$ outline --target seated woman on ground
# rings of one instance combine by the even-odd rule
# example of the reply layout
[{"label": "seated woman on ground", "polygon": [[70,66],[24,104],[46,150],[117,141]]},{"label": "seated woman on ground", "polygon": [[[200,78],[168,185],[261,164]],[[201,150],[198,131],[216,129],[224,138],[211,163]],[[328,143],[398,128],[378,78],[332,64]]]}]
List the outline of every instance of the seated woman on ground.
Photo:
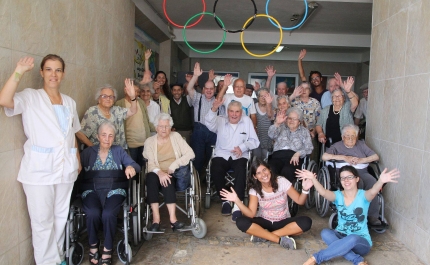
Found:
[{"label": "seated woman on ground", "polygon": [[153,220],[149,230],[155,232],[160,231],[159,194],[160,187],[167,206],[170,218],[170,225],[173,230],[179,229],[184,227],[184,223],[178,221],[176,215],[176,191],[182,191],[188,187],[175,187],[176,179],[189,173],[189,162],[196,156],[193,151],[179,133],[170,131],[173,125],[173,121],[170,115],[165,113],[161,113],[155,117],[154,123],[157,134],[148,138],[145,142],[143,155],[148,161],[148,174],[146,175],[147,197],[147,202],[151,207]]},{"label": "seated woman on ground", "polygon": [[[322,159],[323,161],[336,160],[342,160],[345,162],[337,162],[335,167],[339,168],[345,165],[350,165],[356,169],[360,177],[360,182],[358,183],[358,187],[365,190],[371,189],[377,180],[369,173],[367,169],[370,162],[377,161],[379,160],[379,156],[362,141],[357,141],[358,137],[359,129],[356,125],[348,124],[342,127],[342,141],[335,143],[323,154]],[[374,225],[381,225],[381,221],[379,219],[379,204],[378,199],[376,196],[372,201],[369,207],[368,218],[369,224]]]},{"label": "seated woman on ground", "polygon": [[[81,154],[81,162],[83,170],[81,185],[83,207],[86,217],[88,236],[90,248],[89,257],[90,264],[111,264],[111,260],[113,245],[113,240],[117,226],[117,216],[126,197],[126,190],[128,187],[127,179],[136,175],[136,172],[140,172],[141,168],[126,152],[121,146],[113,145],[116,129],[113,123],[109,121],[103,121],[99,127],[97,137],[100,144],[86,148]],[[104,242],[104,247],[100,262],[99,261],[100,256],[99,251],[100,241],[97,234],[101,224],[103,226]]]},{"label": "seated woman on ground", "polygon": [[291,217],[288,206],[288,197],[301,206],[305,203],[309,189],[313,186],[312,181],[304,179],[303,184],[303,189],[300,195],[288,180],[273,173],[267,163],[257,158],[252,162],[250,174],[247,176],[248,180],[249,196],[249,206],[244,205],[238,197],[232,187],[230,192],[224,189],[220,193],[223,199],[234,202],[239,208],[243,215],[237,218],[236,225],[241,231],[251,235],[251,242],[262,242],[269,241],[278,243],[283,247],[289,249],[296,249],[296,244],[294,239],[290,237],[302,234],[310,229],[313,221],[307,216]]},{"label": "seated woman on ground", "polygon": [[321,237],[328,247],[312,255],[303,265],[310,265],[319,264],[325,261],[341,256],[356,265],[366,265],[363,256],[367,255],[371,249],[372,243],[367,225],[367,214],[370,203],[382,187],[384,183],[392,182],[397,183],[396,179],[400,177],[400,172],[396,169],[387,172],[387,168],[382,172],[379,179],[372,188],[366,191],[358,188],[359,176],[357,170],[351,166],[344,166],[339,170],[340,176],[340,180],[343,190],[331,191],[326,189],[319,183],[315,174],[306,170],[297,170],[298,177],[304,180],[311,180],[317,192],[329,201],[335,203],[338,213],[338,224],[336,229],[323,229],[321,233]]},{"label": "seated woman on ground", "polygon": [[274,152],[269,160],[269,164],[274,172],[279,175],[286,177],[291,183],[295,183],[296,180],[295,175],[295,170],[300,168],[303,162],[304,157],[312,153],[313,147],[309,130],[302,126],[301,123],[303,120],[303,111],[295,107],[293,107],[288,109],[286,113],[284,111],[279,112],[273,125],[269,127],[268,135],[274,142]]}]

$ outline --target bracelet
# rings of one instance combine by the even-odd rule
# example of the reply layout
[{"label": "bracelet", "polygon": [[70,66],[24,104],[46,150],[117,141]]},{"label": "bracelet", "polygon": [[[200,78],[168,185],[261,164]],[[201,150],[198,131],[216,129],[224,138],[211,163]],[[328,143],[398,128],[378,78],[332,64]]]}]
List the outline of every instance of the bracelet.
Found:
[{"label": "bracelet", "polygon": [[304,190],[303,188],[302,193],[303,194],[309,194],[310,190]]},{"label": "bracelet", "polygon": [[131,101],[136,101],[137,97],[133,98],[135,99],[131,99]]}]

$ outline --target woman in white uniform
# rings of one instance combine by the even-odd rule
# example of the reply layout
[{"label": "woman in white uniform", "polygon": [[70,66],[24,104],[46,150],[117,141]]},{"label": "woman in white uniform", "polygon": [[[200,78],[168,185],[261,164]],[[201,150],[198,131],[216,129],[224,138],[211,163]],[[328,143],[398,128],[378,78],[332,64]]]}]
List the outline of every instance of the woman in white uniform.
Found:
[{"label": "woman in white uniform", "polygon": [[42,59],[40,73],[43,79],[43,89],[27,88],[17,94],[16,91],[23,74],[32,70],[34,66],[34,59],[30,57],[20,59],[13,73],[0,92],[0,106],[5,107],[6,116],[12,116],[22,114],[23,127],[27,140],[24,145],[24,155],[21,162],[18,179],[22,184],[26,195],[29,214],[31,222],[34,257],[37,264],[52,265],[65,264],[63,251],[64,229],[68,213],[71,192],[79,170],[79,156],[75,137],[75,133],[80,130],[80,125],[75,102],[72,98],[59,92],[59,87],[64,75],[65,64],[62,58],[56,55],[50,54]]}]

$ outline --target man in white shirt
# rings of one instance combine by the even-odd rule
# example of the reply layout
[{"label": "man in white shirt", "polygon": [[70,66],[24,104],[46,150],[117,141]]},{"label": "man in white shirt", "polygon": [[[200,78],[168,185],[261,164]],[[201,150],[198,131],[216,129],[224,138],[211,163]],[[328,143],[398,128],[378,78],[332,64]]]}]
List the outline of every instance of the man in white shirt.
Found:
[{"label": "man in white shirt", "polygon": [[361,119],[363,119],[367,117],[367,109],[368,91],[368,85],[367,83],[363,85],[360,88],[362,91],[363,98],[361,99],[354,115],[354,123],[358,126],[360,123]]},{"label": "man in white shirt", "polygon": [[[225,175],[231,168],[234,172],[230,174],[234,179],[234,189],[237,194],[239,199],[243,201],[245,195],[246,175],[246,166],[250,151],[258,147],[260,143],[257,136],[250,118],[241,114],[243,110],[241,103],[237,101],[233,101],[228,104],[227,111],[227,117],[217,116],[217,109],[224,103],[225,99],[222,100],[216,99],[211,109],[207,114],[205,118],[205,124],[209,130],[217,134],[217,139],[214,154],[212,161],[210,170],[212,179],[214,183],[218,193],[225,187]],[[232,214],[232,221],[235,222],[237,218],[242,215],[239,209],[236,205],[233,209],[228,201],[223,201],[222,210],[222,215],[228,215]]]}]

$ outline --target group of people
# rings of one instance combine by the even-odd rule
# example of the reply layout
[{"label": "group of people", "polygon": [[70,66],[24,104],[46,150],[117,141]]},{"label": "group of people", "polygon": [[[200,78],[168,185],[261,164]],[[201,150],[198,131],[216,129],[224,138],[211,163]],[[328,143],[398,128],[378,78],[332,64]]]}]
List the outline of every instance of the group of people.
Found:
[{"label": "group of people", "polygon": [[[87,219],[88,236],[90,248],[89,259],[92,264],[111,264],[116,217],[126,196],[127,181],[143,170],[145,157],[148,161],[146,170],[147,200],[152,210],[152,223],[148,229],[152,231],[160,231],[158,196],[160,189],[168,208],[171,229],[176,230],[185,225],[176,218],[176,191],[186,189],[175,180],[189,173],[189,161],[193,159],[196,170],[202,173],[210,158],[210,173],[217,192],[222,201],[220,214],[230,216],[240,230],[251,235],[251,242],[272,241],[288,249],[297,248],[293,237],[311,229],[312,221],[308,216],[291,217],[288,207],[288,197],[300,205],[304,204],[312,186],[323,196],[348,212],[354,210],[351,205],[362,207],[366,218],[369,208],[369,222],[378,223],[378,205],[374,198],[383,183],[394,182],[399,175],[398,171],[383,172],[378,181],[368,174],[366,168],[368,163],[380,159],[363,141],[358,141],[358,127],[354,125],[353,114],[358,106],[355,116],[357,125],[366,114],[366,103],[358,102],[358,96],[352,90],[354,81],[351,77],[342,82],[339,74],[328,80],[328,91],[322,90],[322,77],[320,72],[312,71],[307,81],[301,63],[307,52],[301,50],[298,63],[302,82],[289,97],[287,83],[277,83],[275,93],[270,92],[270,82],[277,71],[271,66],[265,67],[268,77],[265,88],[248,84],[242,79],[234,79],[228,74],[215,84],[216,77],[212,69],[202,89],[196,84],[203,72],[199,63],[195,64],[193,72],[186,77],[187,83],[168,85],[166,74],[160,70],[152,77],[147,64],[152,52],[148,49],[145,53],[145,72],[142,80],[124,79],[124,99],[117,100],[117,92],[111,85],[105,85],[97,90],[95,97],[97,104],[87,109],[80,123],[74,99],[60,93],[60,84],[65,75],[65,63],[61,57],[51,54],[43,58],[39,71],[44,81],[42,89],[27,89],[17,93],[18,85],[24,73],[34,69],[34,59],[30,57],[20,59],[15,70],[0,92],[0,103],[8,116],[21,114],[25,133],[27,137],[18,178],[23,185],[31,221],[36,264],[64,264],[64,229],[74,183],[81,172],[80,192]],[[355,264],[364,264],[363,256],[369,252],[371,243],[366,221],[359,224],[361,230],[351,230],[340,214],[338,227],[334,230],[323,230],[322,237],[329,247],[313,255],[305,264],[316,264],[341,255]],[[333,192],[325,190],[318,182],[314,174],[301,168],[304,158],[311,155],[314,160],[318,159],[319,143],[328,147],[321,160],[343,160],[340,176],[343,191]],[[235,180],[232,188],[225,189],[225,176],[228,171]],[[100,252],[100,240],[97,235],[100,225],[103,225],[104,245]],[[302,179],[302,192],[293,188],[297,179]],[[87,147],[80,154],[77,139]],[[249,197],[248,206],[243,203],[247,189]],[[225,93],[231,84],[234,92],[230,94]],[[256,100],[249,96],[250,92],[256,92]],[[247,163],[252,164],[247,175]]]}]

